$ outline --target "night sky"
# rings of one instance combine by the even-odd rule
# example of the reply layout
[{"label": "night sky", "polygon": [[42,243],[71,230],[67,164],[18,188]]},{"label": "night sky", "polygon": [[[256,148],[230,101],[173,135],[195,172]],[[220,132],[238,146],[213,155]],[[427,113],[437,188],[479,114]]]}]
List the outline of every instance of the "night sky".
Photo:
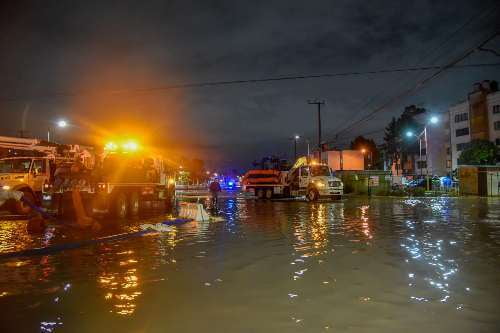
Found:
[{"label": "night sky", "polygon": [[[96,142],[101,138],[119,132],[140,132],[150,144],[160,145],[189,156],[203,158],[212,166],[249,167],[252,160],[273,153],[291,156],[292,151],[291,135],[298,134],[316,143],[316,108],[306,103],[309,98],[325,99],[323,132],[325,140],[332,139],[337,130],[363,116],[413,85],[433,71],[314,79],[169,90],[155,89],[172,84],[261,78],[275,76],[363,71],[416,66],[443,65],[499,29],[500,18],[497,1],[290,1],[58,1],[4,1],[0,7],[0,134],[16,135],[25,118],[25,128],[34,136],[42,137],[55,120],[63,116],[75,125],[57,135],[67,141]],[[465,98],[473,83],[485,79],[500,79],[500,66],[485,68],[454,69],[427,85],[418,93],[399,102],[341,137],[339,144],[347,143],[354,135],[375,132],[371,136],[380,141],[381,130],[392,116],[400,114],[405,105],[416,104],[437,112],[445,112],[448,106]],[[464,60],[461,64],[500,63],[500,58],[485,52],[479,52]],[[487,45],[500,52],[500,36]],[[305,140],[298,147],[305,152]]]}]

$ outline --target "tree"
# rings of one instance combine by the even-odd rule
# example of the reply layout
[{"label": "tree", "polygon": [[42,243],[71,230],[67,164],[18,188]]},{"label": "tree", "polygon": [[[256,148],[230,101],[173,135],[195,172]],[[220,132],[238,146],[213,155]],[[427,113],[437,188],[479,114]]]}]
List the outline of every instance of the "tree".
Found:
[{"label": "tree", "polygon": [[417,115],[425,112],[425,108],[419,108],[413,105],[405,107],[404,111],[399,118],[393,117],[385,129],[384,140],[384,146],[385,158],[389,165],[395,165],[397,174],[401,167],[401,163],[407,159],[408,154],[413,154],[418,152],[418,141],[413,138],[406,138],[405,133],[410,130],[414,133],[420,133],[423,127],[415,121],[414,117]]},{"label": "tree", "polygon": [[498,156],[499,152],[497,146],[493,143],[489,141],[485,140],[475,140],[470,143],[469,147],[462,152],[458,160],[458,164],[463,165],[494,165],[498,160]]},{"label": "tree", "polygon": [[375,143],[372,139],[368,139],[362,136],[357,136],[351,143],[351,149],[356,150],[360,150],[358,151],[364,150],[365,159],[364,165],[365,163],[365,169],[381,169],[380,162],[380,153]]}]

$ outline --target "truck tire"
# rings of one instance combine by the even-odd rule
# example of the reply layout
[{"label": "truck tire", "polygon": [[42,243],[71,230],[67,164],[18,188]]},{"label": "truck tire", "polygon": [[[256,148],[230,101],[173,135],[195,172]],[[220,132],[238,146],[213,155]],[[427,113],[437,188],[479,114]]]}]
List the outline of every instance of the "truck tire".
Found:
[{"label": "truck tire", "polygon": [[118,193],[115,198],[113,204],[113,216],[116,218],[121,219],[125,219],[127,216],[128,206],[127,199],[124,193]]},{"label": "truck tire", "polygon": [[271,189],[266,189],[265,194],[265,198],[268,199],[272,199],[273,195],[273,190]]},{"label": "truck tire", "polygon": [[309,202],[313,202],[318,200],[319,196],[319,194],[317,190],[312,188],[308,190],[307,195],[307,199]]},{"label": "truck tire", "polygon": [[[13,213],[15,214],[24,215],[28,215],[31,211],[32,210],[30,206],[26,205],[24,202],[20,201],[15,201],[13,205]],[[31,192],[27,191],[23,191],[23,197],[31,202],[31,203],[36,204],[35,198]]]},{"label": "truck tire", "polygon": [[256,190],[256,195],[258,199],[264,199],[265,194],[264,189],[260,188]]},{"label": "truck tire", "polygon": [[140,205],[139,193],[134,191],[129,194],[128,199],[128,216],[133,218],[138,216],[139,215]]}]

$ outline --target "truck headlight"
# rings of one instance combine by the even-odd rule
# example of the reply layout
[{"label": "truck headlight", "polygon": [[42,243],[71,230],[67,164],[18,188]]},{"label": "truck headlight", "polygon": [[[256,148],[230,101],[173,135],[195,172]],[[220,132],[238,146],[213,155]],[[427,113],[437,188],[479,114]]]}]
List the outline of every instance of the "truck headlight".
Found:
[{"label": "truck headlight", "polygon": [[4,190],[9,190],[12,188],[8,185],[3,185],[2,188]]},{"label": "truck headlight", "polygon": [[316,187],[321,188],[325,187],[326,185],[326,183],[321,181],[319,181],[315,183]]}]

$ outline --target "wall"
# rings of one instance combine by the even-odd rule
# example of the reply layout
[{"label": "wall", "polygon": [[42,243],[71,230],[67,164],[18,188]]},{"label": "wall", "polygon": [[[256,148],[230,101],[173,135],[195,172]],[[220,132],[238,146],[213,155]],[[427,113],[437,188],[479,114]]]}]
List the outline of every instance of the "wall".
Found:
[{"label": "wall", "polygon": [[493,143],[497,143],[497,139],[500,139],[500,130],[495,130],[494,128],[494,124],[496,121],[500,121],[500,113],[493,114],[493,107],[496,105],[500,105],[500,92],[496,92],[488,95],[487,99],[488,103],[489,130],[489,140],[493,142]]},{"label": "wall", "polygon": [[462,136],[456,137],[456,130],[467,127],[470,128],[469,120],[457,122],[456,124],[455,119],[455,115],[465,113],[469,114],[469,105],[467,101],[460,103],[455,105],[449,108],[450,120],[451,145],[451,149],[452,157],[451,155],[452,165],[452,170],[456,169],[458,165],[457,162],[461,152],[457,150],[457,144],[466,143],[470,142],[470,134]]},{"label": "wall", "polygon": [[338,170],[364,170],[364,156],[362,152],[357,150],[345,150],[341,151],[327,151],[322,153],[322,161],[335,171]]}]

